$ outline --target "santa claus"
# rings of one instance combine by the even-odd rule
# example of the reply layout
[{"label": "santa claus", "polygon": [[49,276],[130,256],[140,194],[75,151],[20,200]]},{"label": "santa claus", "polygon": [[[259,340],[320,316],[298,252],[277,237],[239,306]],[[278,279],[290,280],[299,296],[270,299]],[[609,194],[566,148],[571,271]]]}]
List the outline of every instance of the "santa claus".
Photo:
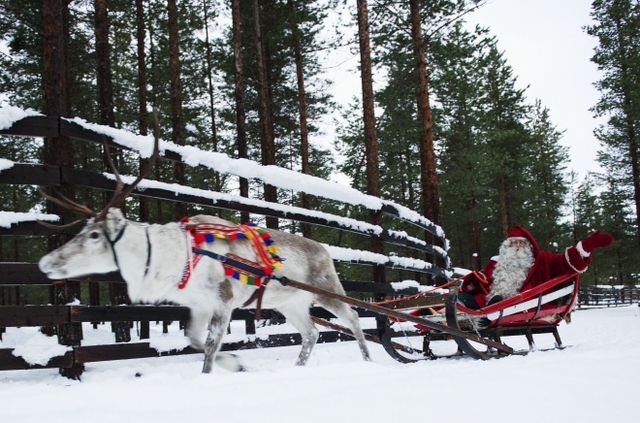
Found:
[{"label": "santa claus", "polygon": [[507,238],[501,245],[498,256],[493,257],[487,266],[481,272],[472,272],[465,277],[460,289],[458,299],[469,308],[477,309],[513,296],[563,274],[582,273],[586,270],[591,260],[591,252],[596,249],[609,246],[614,238],[609,234],[597,231],[574,246],[567,248],[563,254],[556,254],[544,251],[540,251],[534,238],[525,228],[518,226],[510,230]]}]

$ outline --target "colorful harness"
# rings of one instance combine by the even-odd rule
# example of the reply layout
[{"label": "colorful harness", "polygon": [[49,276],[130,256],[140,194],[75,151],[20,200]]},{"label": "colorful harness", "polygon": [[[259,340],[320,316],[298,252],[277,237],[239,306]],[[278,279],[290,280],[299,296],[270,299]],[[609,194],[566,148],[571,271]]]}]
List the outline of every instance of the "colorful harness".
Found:
[{"label": "colorful harness", "polygon": [[[278,256],[276,247],[273,240],[265,230],[252,223],[234,226],[210,223],[192,223],[188,217],[181,220],[183,231],[191,236],[191,246],[182,279],[178,286],[179,290],[185,288],[193,270],[201,258],[205,255],[221,261],[226,275],[238,280],[243,283],[261,288],[273,273],[277,269],[282,266],[282,259]],[[246,239],[250,241],[259,262],[254,262],[229,253],[223,256],[201,248],[203,243],[211,243],[217,239],[225,240],[230,242],[239,239]]]}]

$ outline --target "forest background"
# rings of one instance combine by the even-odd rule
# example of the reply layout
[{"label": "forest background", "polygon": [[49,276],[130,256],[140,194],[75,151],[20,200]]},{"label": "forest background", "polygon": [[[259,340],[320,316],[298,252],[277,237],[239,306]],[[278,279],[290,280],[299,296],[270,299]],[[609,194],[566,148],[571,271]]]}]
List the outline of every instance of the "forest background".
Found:
[{"label": "forest background", "polygon": [[[114,0],[5,0],[0,3],[0,32],[4,46],[0,55],[0,101],[51,115],[76,117],[142,134],[150,133],[149,109],[158,109],[162,137],[177,143],[279,166],[328,179],[340,173],[355,188],[412,208],[442,226],[450,243],[449,254],[454,267],[481,267],[495,253],[509,226],[522,225],[530,229],[542,249],[560,253],[597,228],[614,234],[614,246],[597,253],[581,283],[636,284],[640,241],[640,177],[637,146],[640,115],[640,3],[636,0],[595,0],[592,5],[593,24],[584,29],[599,42],[592,59],[603,73],[596,85],[602,96],[591,111],[604,122],[594,133],[602,144],[597,159],[604,172],[581,177],[567,170],[568,152],[543,100],[528,101],[490,30],[479,26],[471,31],[464,18],[485,3],[481,0],[384,1],[302,0]],[[367,221],[369,214],[328,201],[209,171],[164,163],[153,170],[153,178],[346,215]],[[101,148],[71,141],[0,137],[0,157],[19,162],[63,163],[91,171],[103,171],[109,165]],[[373,96],[354,99],[348,106],[339,106],[331,96],[325,58],[345,46],[361,58],[362,81],[368,83]],[[129,218],[162,223],[202,211],[195,207],[174,207],[158,202],[133,199],[126,204]],[[323,228],[267,219],[266,225],[296,232],[326,243],[357,248],[369,241]],[[0,245],[0,261],[36,261],[48,246],[40,240],[4,239]],[[0,196],[6,210],[27,211],[46,207],[34,187],[2,186]],[[137,174],[145,162],[120,151],[113,156],[122,173]],[[66,194],[97,209],[106,199],[93,192],[80,190]],[[334,116],[331,146],[325,143],[327,116]],[[249,218],[220,210],[221,216],[237,221]],[[415,229],[406,228],[411,235],[422,237]],[[369,59],[372,76],[366,77]]]}]

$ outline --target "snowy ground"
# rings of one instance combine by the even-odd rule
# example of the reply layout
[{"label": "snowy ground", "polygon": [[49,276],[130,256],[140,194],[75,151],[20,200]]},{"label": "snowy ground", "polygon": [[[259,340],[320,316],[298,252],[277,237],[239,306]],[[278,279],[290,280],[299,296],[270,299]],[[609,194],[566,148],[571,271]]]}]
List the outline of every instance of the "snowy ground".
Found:
[{"label": "snowy ground", "polygon": [[[88,364],[81,383],[58,376],[57,370],[0,371],[0,422],[137,422],[279,422],[431,422],[638,422],[640,418],[640,364],[640,307],[630,307],[576,311],[570,325],[562,324],[560,334],[568,348],[482,362],[469,359],[444,359],[407,365],[394,362],[376,343],[370,345],[375,362],[362,362],[355,342],[317,345],[307,368],[297,368],[292,365],[300,347],[274,348],[239,352],[249,371],[242,373],[232,373],[218,368],[210,375],[200,374],[202,356],[198,355]],[[553,337],[541,336],[536,338],[539,349],[553,346]],[[7,332],[0,347],[7,347],[18,334]],[[512,341],[513,346],[524,348],[523,341]]]}]

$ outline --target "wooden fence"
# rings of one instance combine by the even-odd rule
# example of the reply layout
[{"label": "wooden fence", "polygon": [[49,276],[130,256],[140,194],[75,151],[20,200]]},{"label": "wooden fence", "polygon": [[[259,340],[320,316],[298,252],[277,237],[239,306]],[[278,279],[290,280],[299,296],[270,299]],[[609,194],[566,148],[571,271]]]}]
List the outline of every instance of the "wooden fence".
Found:
[{"label": "wooden fence", "polygon": [[[97,275],[90,278],[52,282],[42,275],[34,263],[5,263],[0,264],[0,340],[5,327],[41,326],[44,333],[58,336],[60,343],[73,347],[67,354],[51,359],[45,366],[31,365],[20,357],[14,356],[12,349],[0,349],[0,370],[40,368],[58,368],[68,377],[79,377],[85,363],[91,362],[195,353],[189,348],[160,353],[147,342],[120,342],[106,345],[82,346],[82,324],[102,322],[138,322],[141,340],[149,338],[149,322],[189,321],[188,308],[173,306],[100,305],[92,293],[88,305],[70,305],[65,302],[65,290],[80,291],[79,286],[89,284],[95,293],[96,284],[123,284],[120,274]],[[184,194],[162,187],[139,189],[132,194],[174,202],[182,202],[207,207],[242,211],[333,228],[337,230],[354,232],[368,237],[377,236],[387,243],[402,247],[411,256],[404,259],[396,254],[382,261],[358,257],[349,259],[348,263],[419,272],[444,281],[451,274],[444,246],[446,242],[441,230],[422,217],[407,216],[406,209],[386,201],[381,209],[397,226],[410,224],[431,234],[437,245],[433,245],[407,235],[404,231],[386,227],[377,232],[364,222],[360,225],[345,224],[345,218],[324,213],[314,214],[301,210],[283,210],[267,202],[246,201],[240,197],[211,199],[210,195]],[[68,184],[98,190],[114,190],[115,181],[101,174],[62,166],[16,163],[11,168],[0,171],[0,183],[57,186]],[[106,143],[115,148],[130,149],[115,139],[62,118],[37,116],[21,119],[5,130],[0,130],[0,135],[43,137],[55,138],[65,136],[88,142]],[[390,284],[366,281],[342,281],[346,291],[368,296],[388,294],[396,295],[416,293],[417,289],[394,290]],[[50,304],[20,304],[17,294],[15,304],[8,304],[10,295],[3,295],[10,286],[17,290],[34,286],[47,286],[50,291]],[[298,334],[285,334],[233,343],[225,343],[221,349],[228,350],[284,345],[301,342]],[[0,236],[50,236],[53,231],[32,221],[19,221],[6,228],[0,228]],[[246,334],[256,333],[252,310],[235,310],[233,320],[244,320]],[[345,338],[336,331],[321,332],[320,342],[329,342]],[[181,155],[166,148],[160,157],[175,162],[183,163]],[[127,334],[132,324],[121,325],[116,337],[120,341],[132,339]],[[263,318],[281,320],[282,316],[270,310],[263,310]],[[332,317],[327,311],[313,307],[312,314],[319,317]],[[424,262],[413,259],[415,253],[425,258]],[[360,316],[374,316],[369,312],[359,310]]]},{"label": "wooden fence", "polygon": [[578,296],[578,308],[599,307],[607,307],[631,304],[640,303],[640,288],[636,287],[612,287],[595,286],[580,288]]}]

